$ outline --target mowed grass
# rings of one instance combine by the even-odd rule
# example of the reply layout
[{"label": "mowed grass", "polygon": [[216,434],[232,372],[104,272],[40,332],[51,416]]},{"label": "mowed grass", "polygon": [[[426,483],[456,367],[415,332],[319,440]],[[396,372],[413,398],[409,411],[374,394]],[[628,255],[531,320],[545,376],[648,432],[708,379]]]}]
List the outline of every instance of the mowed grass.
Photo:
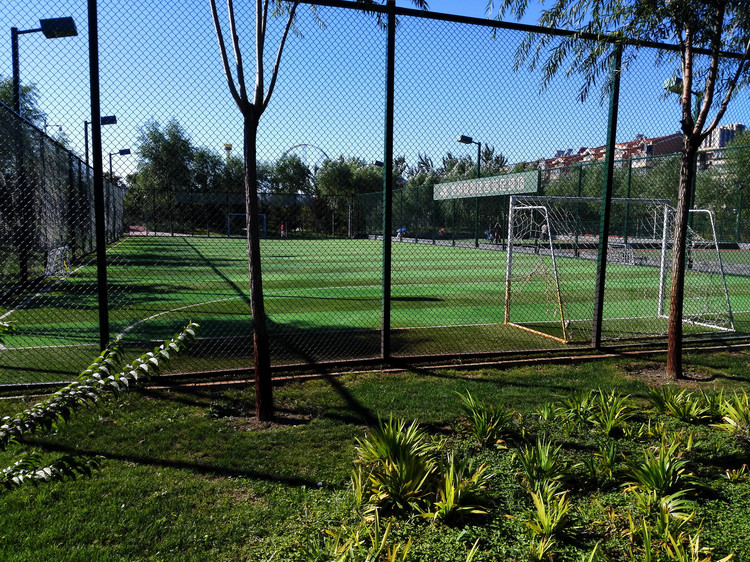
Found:
[{"label": "mowed grass", "polygon": [[[536,413],[544,404],[558,403],[595,388],[630,396],[632,404],[646,408],[646,382],[659,382],[663,358],[652,360],[619,360],[569,366],[530,366],[501,371],[422,370],[418,372],[353,374],[276,387],[277,424],[258,424],[252,417],[253,391],[246,389],[145,390],[82,412],[50,434],[29,438],[23,446],[50,459],[65,453],[103,457],[103,467],[90,478],[0,491],[0,557],[4,560],[246,560],[313,561],[313,547],[326,539],[325,531],[356,525],[362,514],[355,509],[349,486],[357,438],[365,436],[368,421],[378,417],[417,420],[435,437],[446,437],[451,446],[488,464],[494,475],[487,492],[487,515],[434,523],[407,515],[392,520],[391,542],[413,541],[409,561],[465,561],[467,552],[478,539],[477,561],[526,561],[532,537],[524,522],[534,515],[534,507],[523,487],[516,451],[538,435],[549,435],[561,448],[570,465],[596,453],[599,442],[594,434],[544,422]],[[698,513],[688,527],[691,533],[702,527],[701,545],[713,548],[717,559],[734,552],[737,560],[750,559],[750,527],[745,516],[750,505],[750,482],[724,479],[725,470],[739,470],[749,454],[742,443],[705,425],[681,423],[665,416],[654,416],[654,422],[665,423],[671,432],[693,432],[696,444],[685,456],[704,489],[694,499]],[[598,543],[613,560],[626,560],[628,497],[618,485],[592,489],[580,467],[566,484],[572,499],[569,531],[557,545],[560,560],[578,560]],[[684,361],[693,380],[685,387],[696,392],[750,389],[747,350],[730,353],[687,354]],[[457,393],[468,392],[482,401],[515,413],[519,433],[507,437],[508,450],[478,448],[466,433]],[[38,399],[0,401],[0,416],[11,415]],[[617,449],[638,459],[642,445],[616,436]],[[14,446],[0,456],[0,468],[9,465],[23,447]],[[631,420],[634,428],[646,419]]]},{"label": "mowed grass", "polygon": [[[244,239],[215,237],[131,237],[114,244],[108,252],[110,334],[135,343],[158,341],[175,332],[189,320],[200,322],[206,345],[202,356],[222,361],[212,368],[240,366],[248,361],[252,325],[249,304],[246,246]],[[289,240],[262,240],[265,303],[276,363],[371,357],[379,353],[377,342],[382,319],[382,242],[373,240]],[[392,257],[390,322],[396,354],[411,354],[545,349],[559,344],[504,325],[506,253],[493,246],[475,248],[437,244],[393,243]],[[0,380],[39,376],[39,366],[51,363],[85,367],[90,347],[99,341],[96,264],[89,262],[76,264],[66,279],[51,279],[0,313],[17,327],[17,333],[6,338],[0,359]],[[658,283],[658,268],[610,265],[605,306],[605,337],[618,338],[663,333],[665,321],[655,319]],[[558,258],[561,290],[576,341],[585,342],[590,337],[596,265],[592,260]],[[513,281],[511,322],[535,324],[553,335],[559,335],[560,316],[548,283],[539,277]],[[738,332],[750,332],[750,277],[727,276]],[[518,253],[515,258],[516,272],[533,269],[539,258]],[[200,359],[201,369],[211,369],[211,364]]]}]

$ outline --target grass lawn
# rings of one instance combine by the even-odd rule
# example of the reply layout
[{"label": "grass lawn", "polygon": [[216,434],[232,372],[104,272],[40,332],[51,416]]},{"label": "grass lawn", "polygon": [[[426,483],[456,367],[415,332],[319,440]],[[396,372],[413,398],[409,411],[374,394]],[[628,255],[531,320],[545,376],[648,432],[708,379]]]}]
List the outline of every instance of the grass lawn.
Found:
[{"label": "grass lawn", "polygon": [[[383,515],[382,527],[390,522],[389,546],[411,544],[407,561],[462,561],[476,542],[475,560],[527,560],[536,539],[526,523],[534,521],[535,511],[521,461],[523,448],[544,435],[560,448],[559,458],[566,468],[560,481],[570,503],[566,524],[553,537],[558,560],[579,560],[596,546],[612,560],[623,560],[643,549],[643,536],[630,532],[628,515],[639,520],[633,494],[622,487],[630,478],[627,465],[664,440],[680,443],[680,457],[694,476],[687,498],[695,515],[680,528],[684,541],[700,532],[700,545],[714,549],[714,560],[735,552],[735,560],[750,560],[750,484],[741,471],[748,458],[748,444],[703,422],[689,423],[650,410],[647,385],[661,383],[663,360],[620,359],[572,366],[531,366],[500,371],[421,370],[417,372],[354,374],[288,384],[276,388],[277,424],[258,424],[251,415],[253,397],[251,389],[143,390],[83,411],[48,435],[38,435],[0,454],[0,467],[9,466],[23,446],[51,458],[64,453],[103,457],[103,467],[90,478],[3,490],[0,517],[0,558],[4,560],[248,560],[301,561],[334,559],[324,552],[335,536],[350,536],[362,520],[362,509],[356,507],[350,483],[357,442],[377,417],[417,420],[445,451],[486,464],[491,475],[481,501],[487,513],[431,522],[408,511]],[[682,386],[695,393],[750,389],[749,351],[738,350],[727,353],[687,354],[685,360],[691,379]],[[562,404],[596,388],[627,397],[634,417],[608,436],[589,423],[577,424],[544,404]],[[466,393],[513,414],[513,420],[502,429],[506,448],[482,447],[471,433],[457,393]],[[611,442],[618,450],[610,475],[595,476],[584,464]],[[0,400],[0,416],[14,414],[38,398]]]}]

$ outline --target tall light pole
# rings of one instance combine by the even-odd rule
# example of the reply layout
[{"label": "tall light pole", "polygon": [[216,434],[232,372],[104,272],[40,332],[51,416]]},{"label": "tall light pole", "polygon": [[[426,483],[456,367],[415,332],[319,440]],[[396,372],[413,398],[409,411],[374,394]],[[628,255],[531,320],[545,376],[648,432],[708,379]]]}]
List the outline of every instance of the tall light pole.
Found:
[{"label": "tall light pole", "polygon": [[109,152],[109,165],[110,181],[113,177],[113,168],[112,155],[130,155],[132,151],[128,148],[122,149],[116,152]]},{"label": "tall light pole", "polygon": [[[88,126],[93,123],[88,121],[84,121],[85,153],[85,161],[88,168],[89,164],[89,145],[88,138],[89,140]],[[117,118],[113,115],[108,116],[101,116],[100,121],[100,125],[110,125],[117,124]]]},{"label": "tall light pole", "polygon": [[20,72],[18,38],[19,35],[42,32],[47,39],[70,37],[77,36],[77,31],[73,17],[64,17],[62,18],[40,19],[40,27],[35,29],[21,30],[15,27],[11,27],[12,67],[13,97],[13,110],[20,115],[21,103]]},{"label": "tall light pole", "polygon": [[[476,175],[477,181],[480,177],[481,157],[481,142],[474,141],[473,138],[461,134],[457,139],[457,142],[464,144],[477,144],[477,166]],[[477,194],[475,198],[475,248],[478,248],[479,232],[479,198]]]},{"label": "tall light pole", "polygon": [[[21,224],[14,234],[14,242],[18,251],[19,271],[19,278],[23,283],[28,282],[30,253],[33,242],[33,191],[27,181],[24,160],[24,138],[22,122],[19,121],[16,131],[15,147],[16,155],[16,187],[19,197],[18,205],[21,217]],[[21,117],[21,96],[19,50],[18,39],[19,35],[41,32],[49,39],[76,36],[77,32],[73,19],[69,17],[50,19],[40,19],[40,28],[21,30],[15,27],[11,27],[13,110],[17,115]]]}]

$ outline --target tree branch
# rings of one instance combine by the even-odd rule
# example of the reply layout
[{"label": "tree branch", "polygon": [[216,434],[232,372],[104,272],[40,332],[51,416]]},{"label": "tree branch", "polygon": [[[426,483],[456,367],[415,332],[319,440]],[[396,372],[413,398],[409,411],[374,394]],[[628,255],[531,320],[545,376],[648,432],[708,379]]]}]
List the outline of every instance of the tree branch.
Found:
[{"label": "tree branch", "polygon": [[233,0],[227,0],[227,5],[230,27],[230,31],[237,70],[237,80],[241,99],[247,104],[248,100],[245,82],[244,72],[244,68],[239,42],[239,38],[236,27],[236,21],[233,4]]},{"label": "tree branch", "polygon": [[220,50],[221,59],[230,92],[235,102],[238,106],[242,110],[244,100],[240,96],[236,88],[229,63],[226,48],[220,23],[216,7],[216,0],[210,0],[210,4],[211,8],[214,25]]},{"label": "tree branch", "polygon": [[278,49],[274,66],[272,73],[271,81],[260,111],[261,114],[266,108],[269,102],[274,89],[275,84],[279,71],[281,58],[286,40],[294,20],[296,10],[300,2],[294,2],[290,11],[286,26]]},{"label": "tree branch", "polygon": [[742,57],[739,62],[736,72],[729,82],[729,86],[715,117],[710,126],[705,130],[706,134],[710,134],[715,129],[725,113],[732,96],[739,80],[744,71],[750,52],[750,40],[748,40]]}]

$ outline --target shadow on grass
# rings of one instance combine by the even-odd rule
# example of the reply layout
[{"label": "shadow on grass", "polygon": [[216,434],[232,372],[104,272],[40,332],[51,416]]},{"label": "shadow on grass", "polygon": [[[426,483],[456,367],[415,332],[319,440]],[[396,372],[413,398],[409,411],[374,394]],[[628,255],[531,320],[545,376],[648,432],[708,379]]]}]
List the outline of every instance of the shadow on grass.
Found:
[{"label": "shadow on grass", "polygon": [[235,469],[208,464],[193,462],[172,460],[129,454],[119,454],[108,450],[86,449],[66,446],[41,440],[37,441],[28,440],[28,444],[39,447],[45,451],[63,453],[71,455],[91,457],[104,457],[108,459],[148,466],[189,470],[196,473],[220,477],[241,477],[255,479],[292,486],[300,486],[317,487],[317,481],[309,479],[274,475],[268,472],[263,472],[252,470]]}]

